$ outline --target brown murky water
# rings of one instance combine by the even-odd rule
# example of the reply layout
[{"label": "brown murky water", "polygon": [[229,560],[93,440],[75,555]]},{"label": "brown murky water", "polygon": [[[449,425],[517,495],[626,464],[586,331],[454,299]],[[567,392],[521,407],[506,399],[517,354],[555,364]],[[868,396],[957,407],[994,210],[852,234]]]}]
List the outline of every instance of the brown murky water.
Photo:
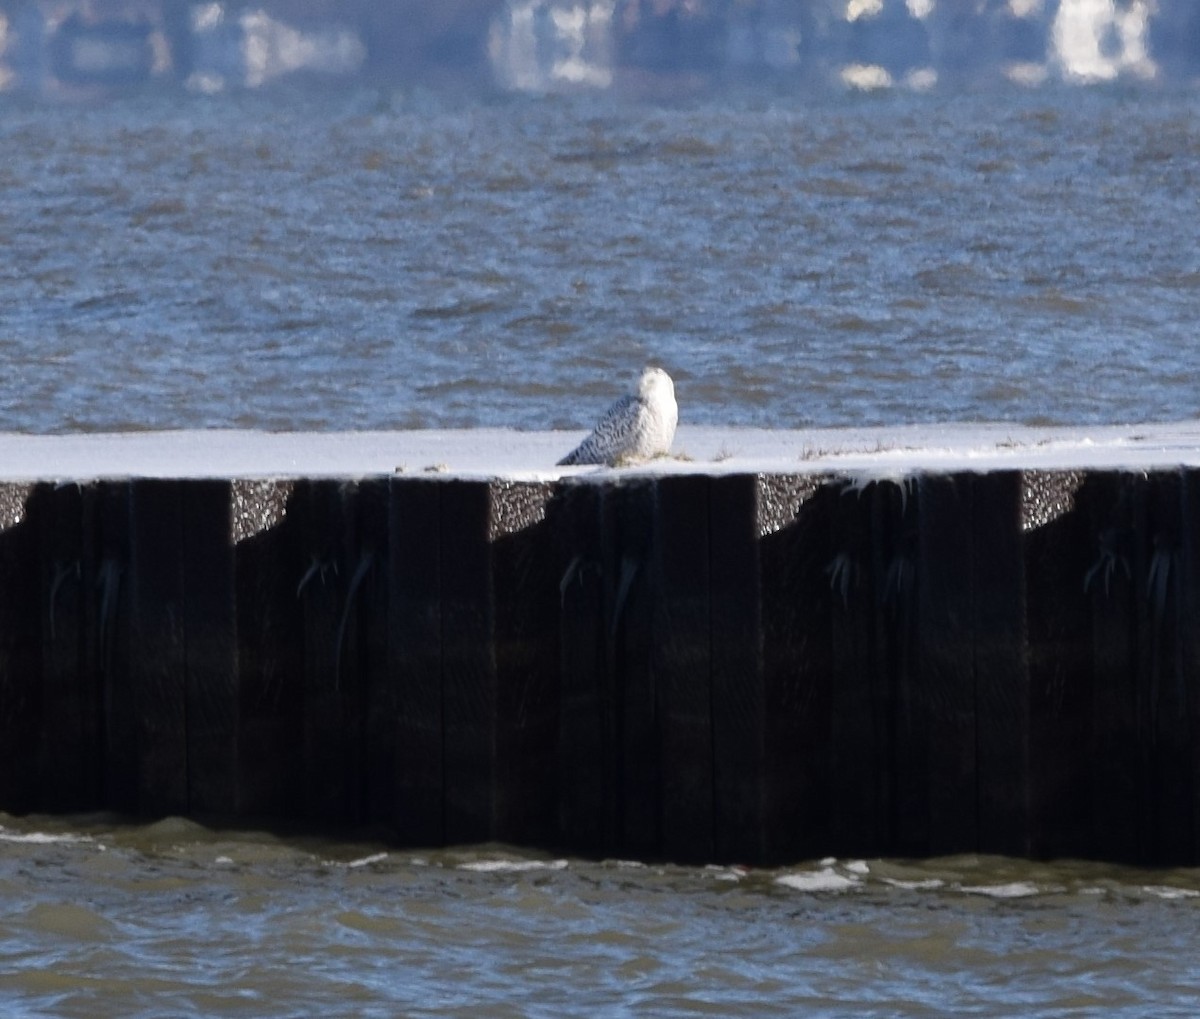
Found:
[{"label": "brown murky water", "polygon": [[828,860],[763,871],[558,859],[491,846],[417,854],[374,843],[213,831],[179,819],[135,825],[102,818],[59,820],[0,817],[0,999],[11,1016],[531,1016],[662,1015],[895,1016],[1099,1014],[1131,1017],[1192,1014],[1200,981],[1194,948],[1200,928],[1200,871],[1146,871],[1083,863],[1033,864],[995,858],[959,857],[928,861]]}]

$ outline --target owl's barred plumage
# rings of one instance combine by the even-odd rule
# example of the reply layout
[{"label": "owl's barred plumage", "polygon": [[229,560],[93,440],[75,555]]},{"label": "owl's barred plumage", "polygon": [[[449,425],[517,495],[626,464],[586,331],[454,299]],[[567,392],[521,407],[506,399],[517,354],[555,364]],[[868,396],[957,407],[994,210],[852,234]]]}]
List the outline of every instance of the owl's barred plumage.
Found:
[{"label": "owl's barred plumage", "polygon": [[669,452],[676,428],[678,413],[673,383],[669,375],[661,369],[650,367],[642,371],[636,392],[621,397],[603,415],[594,429],[575,450],[558,462],[559,466],[594,464],[614,465],[645,460]]}]

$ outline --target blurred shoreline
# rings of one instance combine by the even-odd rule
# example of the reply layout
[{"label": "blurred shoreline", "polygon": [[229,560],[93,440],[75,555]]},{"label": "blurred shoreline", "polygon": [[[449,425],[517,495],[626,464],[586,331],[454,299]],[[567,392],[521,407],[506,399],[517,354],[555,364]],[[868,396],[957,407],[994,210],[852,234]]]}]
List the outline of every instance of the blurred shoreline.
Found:
[{"label": "blurred shoreline", "polygon": [[300,79],[332,84],[369,80],[411,85],[540,93],[597,90],[670,95],[736,83],[768,81],[806,88],[929,90],[1009,83],[1030,87],[1053,82],[1190,81],[1200,75],[1200,9],[1188,0],[983,0],[969,5],[951,0],[445,0],[436,5],[414,0],[6,0],[0,3],[0,87],[53,95],[79,90],[118,90],[153,83],[207,94]]}]

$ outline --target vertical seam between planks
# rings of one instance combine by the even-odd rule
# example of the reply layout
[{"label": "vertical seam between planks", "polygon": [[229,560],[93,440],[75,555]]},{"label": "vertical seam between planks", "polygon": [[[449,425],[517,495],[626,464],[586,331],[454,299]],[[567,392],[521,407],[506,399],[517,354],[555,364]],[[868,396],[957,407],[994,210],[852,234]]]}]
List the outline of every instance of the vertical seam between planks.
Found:
[{"label": "vertical seam between planks", "polygon": [[442,537],[443,533],[441,507],[442,485],[433,481],[436,506],[434,521],[436,532],[434,536],[435,564],[435,603],[437,607],[438,661],[439,739],[440,762],[439,773],[440,796],[439,842],[445,846],[447,839],[447,816],[448,806],[446,717],[445,632],[445,614],[443,600],[443,579],[442,575],[443,557]]},{"label": "vertical seam between planks", "polygon": [[715,479],[705,478],[703,482],[706,488],[704,524],[705,528],[706,606],[707,696],[709,716],[708,725],[709,747],[709,835],[712,852],[716,856],[720,844],[718,838],[718,763],[714,691],[713,606],[714,597],[713,582],[713,518],[712,505],[716,487]]}]

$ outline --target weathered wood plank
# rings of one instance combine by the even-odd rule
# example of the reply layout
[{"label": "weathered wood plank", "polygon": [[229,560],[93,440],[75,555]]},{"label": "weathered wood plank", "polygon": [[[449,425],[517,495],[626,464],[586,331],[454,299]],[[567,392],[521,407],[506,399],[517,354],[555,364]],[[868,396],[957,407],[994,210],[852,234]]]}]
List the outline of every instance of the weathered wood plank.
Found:
[{"label": "weathered wood plank", "polygon": [[100,708],[102,692],[96,659],[88,647],[94,644],[94,599],[84,577],[84,498],[82,485],[38,484],[27,507],[29,523],[37,528],[39,542],[43,702],[40,757],[43,807],[47,811],[79,811],[99,809],[103,804],[102,738]]},{"label": "weathered wood plank", "polygon": [[[891,501],[890,484],[872,483],[863,490],[835,483],[822,490],[819,504],[826,515],[830,534],[827,546],[830,554],[824,568],[826,582],[824,595],[831,603],[833,673],[829,677],[830,728],[828,746],[829,829],[822,837],[837,855],[870,855],[883,851],[887,838],[887,781],[891,757],[889,733],[878,725],[879,711],[888,695],[885,645],[880,635],[881,581],[886,575],[886,548]],[[918,810],[904,816],[921,817]]]},{"label": "weathered wood plank", "polygon": [[1164,471],[1148,476],[1142,486],[1144,494],[1137,530],[1143,541],[1144,592],[1138,685],[1145,693],[1146,785],[1142,799],[1148,810],[1146,862],[1160,864],[1195,857],[1192,811],[1195,776],[1188,766],[1192,734],[1188,713],[1184,634],[1191,621],[1184,615],[1186,567],[1183,544],[1183,481],[1180,471]]},{"label": "weathered wood plank", "polygon": [[1195,863],[1200,857],[1200,473],[1184,469],[1181,480],[1180,583],[1179,623],[1181,695],[1184,703],[1183,712],[1187,728],[1186,744],[1179,766],[1190,784],[1188,801],[1182,812],[1190,829],[1191,845],[1185,858]]},{"label": "weathered wood plank", "polygon": [[833,697],[836,683],[835,614],[844,611],[840,598],[840,576],[832,579],[830,567],[835,560],[833,516],[840,506],[839,486],[829,486],[824,479],[767,475],[759,480],[758,509],[762,603],[761,624],[763,675],[764,837],[766,859],[774,863],[825,856],[832,844],[833,816],[842,806],[834,802],[832,780]]},{"label": "weathered wood plank", "polygon": [[288,510],[297,528],[300,558],[292,564],[296,597],[300,605],[303,639],[302,679],[301,774],[304,815],[311,821],[344,824],[358,821],[361,778],[357,722],[357,675],[342,672],[342,656],[347,636],[342,627],[355,625],[349,610],[349,594],[355,568],[356,523],[353,510],[355,491],[354,484],[323,480],[297,482]]},{"label": "weathered wood plank", "polygon": [[[1078,630],[1066,634],[1054,660],[1064,679],[1057,702],[1041,706],[1040,714],[1066,721],[1048,776],[1058,783],[1054,808],[1068,827],[1060,854],[1144,859],[1147,830],[1144,825],[1143,702],[1138,687],[1140,614],[1144,613],[1145,566],[1133,529],[1140,494],[1129,475],[1110,473],[1088,476],[1077,496],[1085,546],[1073,558],[1070,538],[1063,535],[1047,553],[1059,570],[1068,571],[1060,594],[1061,612],[1081,599],[1090,616]],[[1068,671],[1075,656],[1080,656],[1075,670]]]},{"label": "weathered wood plank", "polygon": [[133,482],[130,499],[130,679],[136,723],[137,811],[152,814],[183,814],[188,808],[187,684],[183,560],[184,535],[182,482],[149,478]]},{"label": "weathered wood plank", "polygon": [[1029,679],[1026,628],[1025,582],[1021,522],[1022,476],[1017,472],[999,472],[973,477],[972,553],[974,562],[973,618],[976,707],[976,769],[978,809],[978,851],[1016,856],[1029,854]]},{"label": "weathered wood plank", "polygon": [[410,845],[439,845],[446,839],[444,808],[445,786],[445,739],[443,701],[441,571],[442,552],[441,487],[440,483],[396,478],[390,484],[388,571],[390,582],[389,609],[389,668],[394,699],[395,801],[393,826],[398,839]]},{"label": "weathered wood plank", "polygon": [[296,515],[289,510],[295,487],[291,481],[236,482],[234,489],[235,548],[234,553],[238,668],[236,812],[244,817],[302,817],[298,776],[302,770],[303,682],[304,631],[296,563],[302,562]]},{"label": "weathered wood plank", "polygon": [[37,530],[29,523],[27,505],[33,486],[23,484],[0,484],[0,805],[17,812],[35,809],[42,797],[39,769],[39,737],[44,707],[41,663],[43,618],[40,610]]},{"label": "weathered wood plank", "polygon": [[918,699],[914,709],[924,717],[929,807],[929,827],[927,839],[920,849],[938,855],[975,850],[978,846],[976,743],[977,730],[974,615],[973,602],[978,583],[973,540],[974,492],[969,476],[925,476],[920,481],[919,506],[920,531],[918,589],[919,606]]},{"label": "weathered wood plank", "polygon": [[494,594],[493,641],[496,673],[496,744],[495,837],[506,842],[548,845],[554,841],[557,822],[557,776],[559,715],[558,578],[555,551],[547,517],[553,487],[544,483],[494,482],[489,487],[490,511],[490,548]]},{"label": "weathered wood plank", "polygon": [[655,487],[652,480],[640,479],[606,488],[602,496],[603,575],[605,584],[605,626],[609,647],[606,659],[609,675],[607,682],[613,691],[615,816],[613,843],[615,851],[643,856],[660,854],[662,845],[661,813],[662,775],[657,709],[658,699],[653,668],[654,550]]},{"label": "weathered wood plank", "polygon": [[386,477],[362,480],[358,485],[355,506],[357,521],[357,542],[353,552],[353,569],[347,594],[340,661],[344,676],[356,675],[358,738],[358,767],[361,773],[360,822],[394,831],[396,799],[397,678],[391,662],[391,608],[390,537],[391,483]]},{"label": "weathered wood plank", "polygon": [[[652,582],[654,591],[652,662],[657,702],[661,787],[661,852],[674,860],[711,861],[715,851],[711,647],[713,624],[710,601],[710,563],[709,478],[698,476],[663,477],[657,481]],[[752,506],[747,504],[748,517],[753,520]]]},{"label": "weathered wood plank", "polygon": [[131,484],[126,481],[105,481],[89,487],[85,492],[84,509],[85,531],[84,586],[92,591],[95,624],[93,653],[99,665],[103,694],[102,709],[104,797],[105,808],[132,813],[140,808],[139,724],[138,703],[131,673],[130,604],[130,510]]},{"label": "weathered wood plank", "polygon": [[442,487],[440,513],[440,554],[445,803],[445,838],[450,844],[485,841],[495,836],[497,702],[495,649],[493,643],[495,614],[493,576],[489,537],[490,502],[487,482],[450,481]]},{"label": "weathered wood plank", "polygon": [[182,521],[183,626],[185,643],[188,810],[203,815],[231,815],[237,807],[238,649],[234,547],[232,528],[232,493],[229,481],[203,480],[184,483],[181,489]]},{"label": "weathered wood plank", "polygon": [[714,850],[716,859],[734,861],[763,858],[767,849],[766,811],[765,708],[762,629],[762,606],[758,500],[758,480],[753,474],[711,479],[709,486],[709,572],[710,664],[713,777]]},{"label": "weathered wood plank", "polygon": [[606,612],[601,509],[602,489],[594,484],[564,485],[552,509],[557,548],[556,562],[560,659],[559,668],[558,797],[558,831],[563,842],[579,851],[597,854],[615,850],[615,708],[608,657],[612,646]]}]

